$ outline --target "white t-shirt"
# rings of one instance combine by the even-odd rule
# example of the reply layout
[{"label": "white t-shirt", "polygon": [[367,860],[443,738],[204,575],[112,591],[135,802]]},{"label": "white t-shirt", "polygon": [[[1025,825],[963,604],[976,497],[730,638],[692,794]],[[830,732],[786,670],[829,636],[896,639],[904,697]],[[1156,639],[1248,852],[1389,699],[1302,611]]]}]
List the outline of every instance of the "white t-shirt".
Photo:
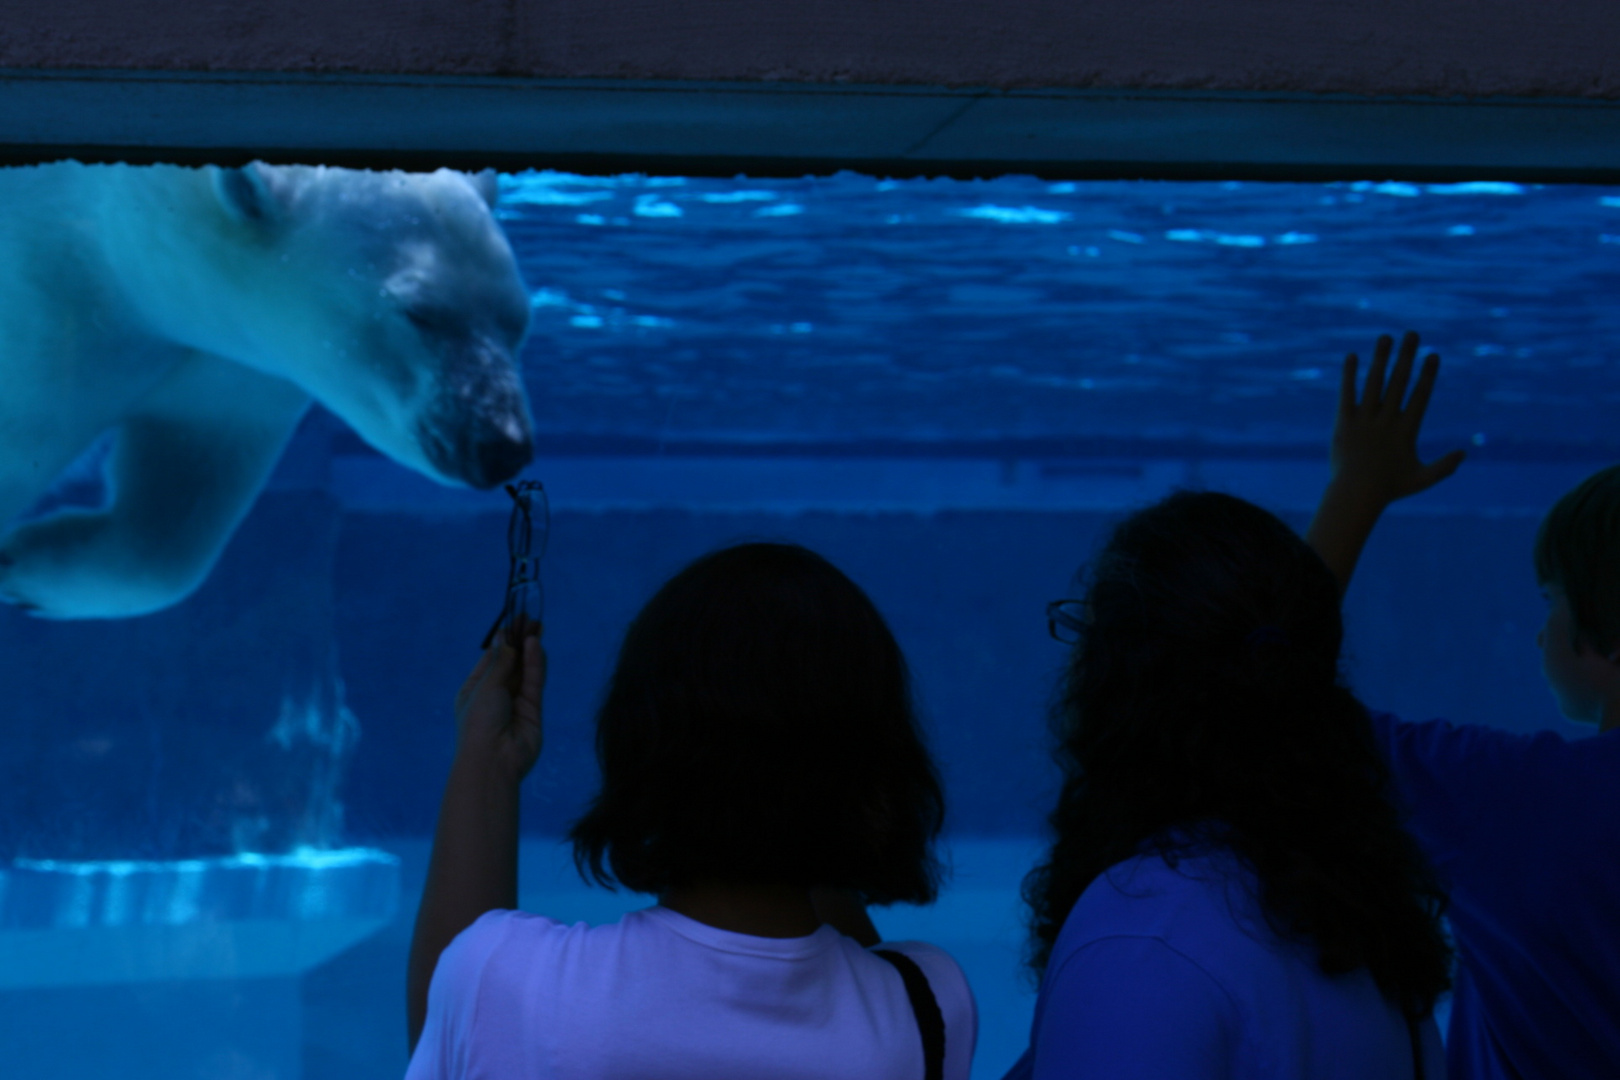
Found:
[{"label": "white t-shirt", "polygon": [[[426,1026],[406,1073],[411,1080],[923,1080],[924,1062],[917,1022],[900,974],[892,965],[826,925],[807,937],[779,939],[724,932],[657,905],[606,925],[564,924],[542,916],[507,910],[488,912],[454,940],[441,956],[431,982]],[[903,953],[921,967],[940,1006],[946,1029],[945,1080],[967,1080],[976,1036],[976,1008],[964,975],[949,954],[927,943],[885,943],[879,947]]]}]

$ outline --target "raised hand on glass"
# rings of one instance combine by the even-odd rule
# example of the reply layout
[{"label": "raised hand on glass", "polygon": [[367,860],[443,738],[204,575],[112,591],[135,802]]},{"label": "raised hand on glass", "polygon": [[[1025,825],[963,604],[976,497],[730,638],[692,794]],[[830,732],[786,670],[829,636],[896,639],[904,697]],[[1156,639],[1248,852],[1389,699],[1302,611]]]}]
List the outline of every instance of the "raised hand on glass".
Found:
[{"label": "raised hand on glass", "polygon": [[484,652],[454,699],[458,733],[457,757],[466,763],[494,767],[501,776],[517,783],[534,767],[543,743],[541,696],[546,676],[546,655],[541,645],[539,624],[523,625],[518,647],[501,640]]},{"label": "raised hand on glass", "polygon": [[1419,346],[1417,333],[1405,333],[1392,370],[1388,368],[1393,341],[1387,334],[1378,339],[1362,393],[1357,395],[1358,356],[1349,354],[1343,364],[1336,417],[1330,443],[1331,478],[1305,538],[1338,578],[1341,590],[1347,587],[1361,551],[1383,510],[1392,502],[1422,492],[1455,473],[1466,455],[1459,448],[1425,464],[1417,452],[1417,440],[1439,369],[1439,355],[1431,353],[1425,358],[1409,398],[1407,392]]},{"label": "raised hand on glass", "polygon": [[1418,435],[1440,367],[1440,357],[1431,351],[1425,358],[1409,398],[1406,393],[1419,347],[1419,335],[1409,331],[1404,335],[1392,369],[1385,378],[1393,342],[1387,334],[1378,339],[1362,393],[1357,397],[1358,357],[1353,352],[1346,357],[1342,369],[1336,421],[1330,443],[1330,457],[1334,483],[1348,486],[1366,499],[1378,501],[1380,509],[1397,500],[1422,492],[1453,474],[1465,458],[1464,450],[1454,450],[1428,463],[1421,462],[1417,449]]}]

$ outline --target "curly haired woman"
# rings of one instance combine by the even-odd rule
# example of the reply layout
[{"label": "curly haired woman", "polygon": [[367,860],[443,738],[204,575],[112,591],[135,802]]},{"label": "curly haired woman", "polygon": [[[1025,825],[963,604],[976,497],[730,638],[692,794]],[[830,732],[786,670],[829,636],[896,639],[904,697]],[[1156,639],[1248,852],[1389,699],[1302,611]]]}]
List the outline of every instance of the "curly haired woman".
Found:
[{"label": "curly haired woman", "polygon": [[1281,1079],[1441,1077],[1443,1057],[1431,1007],[1448,986],[1451,951],[1439,924],[1444,898],[1433,871],[1403,826],[1367,713],[1338,674],[1342,629],[1337,582],[1322,561],[1282,520],[1229,494],[1182,492],[1125,520],[1093,563],[1084,597],[1051,605],[1053,633],[1074,643],[1056,712],[1066,781],[1050,821],[1057,835],[1048,857],[1024,882],[1034,929],[1033,967],[1043,974],[1030,1047],[1008,1079],[1076,1077]]}]

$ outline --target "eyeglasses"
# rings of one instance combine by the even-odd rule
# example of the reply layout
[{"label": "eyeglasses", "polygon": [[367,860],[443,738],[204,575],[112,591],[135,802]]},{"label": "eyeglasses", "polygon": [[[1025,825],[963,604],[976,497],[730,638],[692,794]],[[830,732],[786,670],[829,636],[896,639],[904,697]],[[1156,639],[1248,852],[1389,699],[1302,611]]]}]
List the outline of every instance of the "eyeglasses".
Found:
[{"label": "eyeglasses", "polygon": [[549,534],[549,504],[542,483],[530,480],[504,486],[514,503],[508,526],[509,576],[503,609],[480,645],[486,651],[504,626],[508,643],[514,644],[542,619],[544,594],[540,574],[540,562],[546,548]]},{"label": "eyeglasses", "polygon": [[1047,604],[1046,609],[1049,633],[1055,640],[1065,644],[1074,644],[1080,639],[1088,623],[1084,601],[1076,599],[1058,599]]}]

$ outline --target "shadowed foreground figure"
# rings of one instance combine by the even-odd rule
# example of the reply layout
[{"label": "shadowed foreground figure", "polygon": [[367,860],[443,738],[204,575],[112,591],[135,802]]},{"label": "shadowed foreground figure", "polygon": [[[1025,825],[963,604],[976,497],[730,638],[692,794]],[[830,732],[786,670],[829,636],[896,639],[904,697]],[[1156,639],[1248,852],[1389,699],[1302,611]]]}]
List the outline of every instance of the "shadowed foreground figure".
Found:
[{"label": "shadowed foreground figure", "polygon": [[659,897],[657,905],[595,928],[516,911],[518,786],[539,755],[545,661],[537,635],[485,654],[458,697],[459,737],[412,947],[407,1014],[415,1047],[407,1080],[451,1078],[590,1080],[966,1080],[977,1036],[974,1004],[961,970],[943,950],[916,942],[887,945],[882,956],[864,904],[933,901],[939,872],[931,850],[944,813],[939,781],[915,719],[905,661],[885,622],[859,587],[822,558],[796,545],[746,544],[700,558],[664,585],[630,625],[596,722],[602,790],[572,833],[581,874]]},{"label": "shadowed foreground figure", "polygon": [[1082,1077],[1277,1080],[1440,1077],[1443,1055],[1431,1008],[1447,987],[1451,953],[1439,927],[1444,896],[1426,859],[1403,828],[1367,711],[1344,684],[1338,670],[1342,631],[1337,583],[1318,556],[1277,517],[1240,499],[1217,493],[1178,493],[1122,522],[1090,567],[1084,595],[1052,605],[1053,630],[1074,643],[1056,716],[1065,783],[1050,821],[1057,835],[1047,860],[1025,880],[1034,928],[1033,966],[1043,974],[1029,1048],[1008,1080]]},{"label": "shadowed foreground figure", "polygon": [[[1620,465],[1600,470],[1558,500],[1540,525],[1533,566],[1549,605],[1538,639],[1544,676],[1565,718],[1598,728],[1594,737],[1571,740],[1549,730],[1526,736],[1476,724],[1408,723],[1388,715],[1374,715],[1374,731],[1411,813],[1410,827],[1441,873],[1453,899],[1449,915],[1460,956],[1446,1049],[1453,1080],[1607,1080],[1620,1075],[1620,749]],[[1346,360],[1332,447],[1334,473],[1308,537],[1347,588],[1361,550],[1386,506],[1444,480],[1462,461],[1460,450],[1424,465],[1415,444],[1439,359],[1427,357],[1410,403],[1402,402],[1418,350],[1418,337],[1407,334],[1386,387],[1384,375],[1393,342],[1380,340],[1363,393],[1356,394],[1356,357]]]}]

